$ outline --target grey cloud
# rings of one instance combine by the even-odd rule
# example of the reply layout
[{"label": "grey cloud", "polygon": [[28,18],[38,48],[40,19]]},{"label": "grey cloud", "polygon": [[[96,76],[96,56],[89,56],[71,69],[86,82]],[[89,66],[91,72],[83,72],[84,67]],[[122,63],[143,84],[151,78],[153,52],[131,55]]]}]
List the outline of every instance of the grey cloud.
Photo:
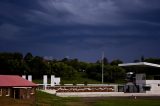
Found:
[{"label": "grey cloud", "polygon": [[21,28],[15,25],[9,24],[2,24],[0,27],[0,38],[6,40],[16,40],[17,38],[17,34],[20,32]]},{"label": "grey cloud", "polygon": [[28,16],[32,19],[30,20],[47,23],[52,25],[56,24],[59,25],[63,25],[65,24],[70,25],[74,24],[99,25],[118,25],[127,24],[130,19],[127,18],[127,14],[133,14],[138,12],[139,13],[157,8],[158,8],[158,1],[154,2],[150,2],[147,0],[120,0],[122,1],[116,0],[43,0],[45,1],[39,0],[39,5],[43,8],[40,10],[31,10],[31,14],[28,14]]},{"label": "grey cloud", "polygon": [[132,20],[132,23],[137,24],[135,23],[140,24],[142,24],[152,26],[156,26],[160,27],[160,23],[156,22],[153,21],[155,20],[151,21],[139,20]]},{"label": "grey cloud", "polygon": [[33,21],[35,21],[37,20],[41,22],[46,21],[47,23],[56,24],[73,24],[87,24],[92,25],[103,24],[116,25],[122,22],[120,21],[118,21],[124,19],[122,18],[124,17],[117,13],[118,8],[117,8],[111,0],[105,0],[107,1],[101,0],[100,1],[94,0],[60,0],[62,1],[54,0],[48,0],[42,1],[40,0],[39,3],[42,7],[42,9],[40,10],[31,10],[31,13],[27,14],[30,17],[27,17],[33,19]]},{"label": "grey cloud", "polygon": [[123,11],[128,12],[126,11],[134,13],[132,12],[142,12],[147,11],[151,9],[151,10],[155,9],[159,9],[160,8],[159,5],[160,1],[158,0],[113,0],[116,5],[117,6]]}]

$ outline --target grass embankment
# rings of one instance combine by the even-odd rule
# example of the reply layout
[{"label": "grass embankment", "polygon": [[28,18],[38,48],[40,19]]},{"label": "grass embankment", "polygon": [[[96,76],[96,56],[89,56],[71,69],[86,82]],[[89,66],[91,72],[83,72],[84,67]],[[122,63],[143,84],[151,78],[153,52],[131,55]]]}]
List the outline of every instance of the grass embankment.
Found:
[{"label": "grass embankment", "polygon": [[[80,84],[84,84],[86,82],[89,84],[101,84],[101,82],[99,81],[86,78],[78,78],[80,79],[75,80],[77,79],[73,80],[63,80],[63,78],[61,82],[64,84],[75,84],[73,83]],[[32,81],[38,84],[42,84],[43,82],[43,80],[34,80]],[[50,79],[48,79],[48,82],[50,82]]]},{"label": "grass embankment", "polygon": [[89,84],[101,84],[101,82],[96,80],[85,78],[78,78],[80,79],[70,80],[63,80],[62,82],[65,84],[74,84],[72,83],[80,84],[84,84],[86,82]]},{"label": "grass embankment", "polygon": [[134,97],[117,98],[104,97],[100,98],[99,97],[95,98],[67,98],[57,97],[57,96],[46,93],[39,91],[37,91],[36,100],[34,103],[31,103],[31,101],[25,100],[17,100],[10,98],[6,97],[4,98],[0,97],[0,106],[160,106],[160,97],[153,98],[151,97],[147,97],[141,98],[143,97],[137,97],[137,99],[132,98]]}]

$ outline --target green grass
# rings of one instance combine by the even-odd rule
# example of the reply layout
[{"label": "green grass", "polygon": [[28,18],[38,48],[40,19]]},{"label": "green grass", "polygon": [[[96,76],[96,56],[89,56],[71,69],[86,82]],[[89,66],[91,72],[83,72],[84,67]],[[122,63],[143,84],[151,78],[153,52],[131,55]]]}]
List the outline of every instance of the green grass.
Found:
[{"label": "green grass", "polygon": [[[57,97],[57,96],[46,93],[39,91],[38,91],[36,100],[37,106],[68,106],[66,105],[72,103],[70,104],[74,103],[73,104],[77,102],[79,102],[79,98],[65,98]],[[71,104],[70,106],[72,106]],[[83,106],[82,104],[81,106]]]},{"label": "green grass", "polygon": [[131,99],[110,99],[108,100],[104,100],[98,101],[93,105],[96,106],[160,106],[160,102],[157,98],[157,100],[153,99],[150,100],[146,99],[135,99],[137,100]]},{"label": "green grass", "polygon": [[42,80],[38,79],[34,79],[33,82],[37,84],[43,84],[43,78]]},{"label": "green grass", "polygon": [[80,84],[84,84],[85,80],[88,84],[100,84],[102,82],[99,81],[86,78],[83,78],[81,77],[75,80],[63,80],[63,83],[66,84],[71,84],[75,83]]},{"label": "green grass", "polygon": [[85,98],[67,97],[69,98],[65,97],[65,98],[55,96],[55,95],[48,94],[40,91],[38,91],[37,100],[37,106],[160,106],[160,101],[159,99],[160,97],[153,98],[149,98],[145,97],[146,98],[138,97],[136,98],[138,99],[134,99],[134,97],[117,98],[104,97],[100,98],[101,97],[93,98]]},{"label": "green grass", "polygon": [[58,97],[54,95],[42,92],[43,91],[38,91],[37,90],[36,101],[32,102],[28,100],[22,100],[14,99],[7,97],[0,97],[0,106],[160,106],[160,97],[153,98],[151,97],[137,97],[137,99],[132,98],[134,97],[116,98],[105,97],[99,98],[101,97],[91,98],[83,98],[69,97],[61,98],[63,97]]},{"label": "green grass", "polygon": [[[102,83],[99,81],[86,78],[83,78],[81,77],[76,80],[63,80],[62,78],[62,82],[65,84],[71,84],[75,83],[80,84],[84,84],[85,80],[86,82],[87,80],[88,84],[98,84]],[[33,80],[34,83],[41,84],[43,83],[43,80],[35,79],[37,80]],[[50,79],[48,79],[48,82],[50,82]]]}]

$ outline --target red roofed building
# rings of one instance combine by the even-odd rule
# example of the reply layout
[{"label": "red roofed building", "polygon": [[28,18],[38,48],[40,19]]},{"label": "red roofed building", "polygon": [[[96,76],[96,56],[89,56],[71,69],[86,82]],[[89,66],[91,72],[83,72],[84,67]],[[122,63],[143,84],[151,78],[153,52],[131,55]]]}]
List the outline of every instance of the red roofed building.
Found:
[{"label": "red roofed building", "polygon": [[19,99],[31,99],[35,98],[35,93],[37,85],[17,75],[0,75],[0,96],[7,96]]}]

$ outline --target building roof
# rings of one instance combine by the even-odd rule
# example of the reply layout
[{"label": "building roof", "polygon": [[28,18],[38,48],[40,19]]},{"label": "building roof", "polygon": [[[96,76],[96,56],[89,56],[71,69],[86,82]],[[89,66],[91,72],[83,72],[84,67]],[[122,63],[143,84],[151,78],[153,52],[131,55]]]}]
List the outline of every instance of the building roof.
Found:
[{"label": "building roof", "polygon": [[36,87],[37,85],[36,84],[29,81],[17,75],[0,75],[0,87]]},{"label": "building roof", "polygon": [[126,67],[127,66],[147,66],[160,68],[160,65],[159,64],[155,64],[146,62],[139,62],[135,63],[130,63],[118,64],[118,66]]}]

